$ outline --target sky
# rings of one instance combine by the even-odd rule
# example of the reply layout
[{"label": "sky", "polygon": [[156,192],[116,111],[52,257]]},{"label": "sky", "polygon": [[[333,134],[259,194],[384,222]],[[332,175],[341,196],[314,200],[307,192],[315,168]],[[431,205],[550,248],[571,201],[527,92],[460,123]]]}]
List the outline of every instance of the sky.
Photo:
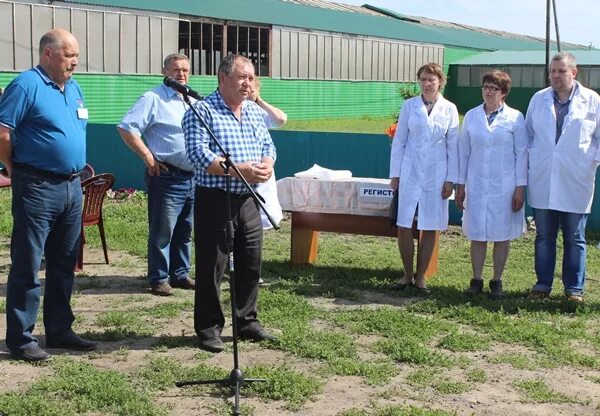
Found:
[{"label": "sky", "polygon": [[[476,26],[545,38],[546,22],[546,0],[408,0],[335,0],[336,2],[357,5],[368,4],[392,10],[401,14],[426,17],[434,19],[472,25]],[[557,12],[560,38],[562,42],[567,42],[600,48],[600,2],[596,0],[555,0]],[[551,22],[552,29],[551,38],[555,41],[554,22],[553,16]]]}]

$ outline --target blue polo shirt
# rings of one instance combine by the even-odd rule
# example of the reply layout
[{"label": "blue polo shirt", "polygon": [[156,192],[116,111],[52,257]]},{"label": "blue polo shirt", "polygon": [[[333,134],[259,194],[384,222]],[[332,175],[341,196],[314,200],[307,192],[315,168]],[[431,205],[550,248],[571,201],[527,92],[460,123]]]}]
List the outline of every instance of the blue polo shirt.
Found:
[{"label": "blue polo shirt", "polygon": [[23,163],[44,170],[60,174],[67,174],[77,172],[83,169],[86,162],[86,135],[87,115],[77,109],[84,109],[84,99],[78,83],[74,79],[67,80],[63,91],[49,78],[40,65],[22,73],[8,85],[0,101],[0,124],[12,130],[11,140],[12,148],[12,162]]}]

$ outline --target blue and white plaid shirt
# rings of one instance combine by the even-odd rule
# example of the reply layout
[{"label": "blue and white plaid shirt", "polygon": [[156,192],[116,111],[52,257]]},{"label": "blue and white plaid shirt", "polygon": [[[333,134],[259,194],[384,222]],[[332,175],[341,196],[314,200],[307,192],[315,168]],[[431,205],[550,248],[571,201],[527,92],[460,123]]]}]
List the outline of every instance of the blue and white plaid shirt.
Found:
[{"label": "blue and white plaid shirt", "polygon": [[[232,161],[236,164],[247,162],[260,162],[264,156],[271,156],[275,161],[276,153],[274,144],[263,119],[264,112],[258,105],[251,101],[245,100],[242,106],[241,119],[237,119],[217,90],[203,100],[196,102],[194,106],[202,118],[218,139],[223,147],[231,156]],[[224,176],[210,174],[206,170],[217,157],[223,156],[205,128],[197,119],[192,110],[188,108],[182,122],[188,159],[195,169],[195,177],[197,186],[226,189],[226,181]],[[246,192],[243,182],[237,178],[232,177],[231,184],[231,191],[236,194],[241,194]]]}]

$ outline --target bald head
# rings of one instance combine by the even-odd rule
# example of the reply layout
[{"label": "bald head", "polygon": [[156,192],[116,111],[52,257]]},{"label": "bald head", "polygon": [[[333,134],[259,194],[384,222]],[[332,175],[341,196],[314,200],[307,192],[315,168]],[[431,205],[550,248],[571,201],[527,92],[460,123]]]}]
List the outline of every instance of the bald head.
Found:
[{"label": "bald head", "polygon": [[76,41],[73,35],[69,32],[61,28],[57,28],[50,31],[44,34],[40,40],[39,47],[39,51],[40,57],[46,48],[50,48],[54,50],[61,48],[64,46],[65,41]]},{"label": "bald head", "polygon": [[53,81],[62,89],[71,76],[78,64],[79,48],[76,38],[69,32],[63,29],[54,29],[41,36],[39,48],[39,56],[40,64],[52,81]]}]

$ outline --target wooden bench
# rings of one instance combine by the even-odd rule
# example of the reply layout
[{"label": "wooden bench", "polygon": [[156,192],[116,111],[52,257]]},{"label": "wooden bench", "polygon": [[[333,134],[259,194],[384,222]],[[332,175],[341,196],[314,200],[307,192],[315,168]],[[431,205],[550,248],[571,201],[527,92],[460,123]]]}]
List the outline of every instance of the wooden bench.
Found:
[{"label": "wooden bench", "polygon": [[[313,264],[317,260],[319,231],[328,232],[393,237],[397,237],[397,230],[391,226],[388,217],[345,214],[335,214],[292,211],[291,250],[290,266]],[[425,276],[429,278],[438,271],[438,254],[439,232],[436,232],[434,251],[430,262],[426,270]],[[419,241],[420,233],[413,224],[413,237]]]}]

